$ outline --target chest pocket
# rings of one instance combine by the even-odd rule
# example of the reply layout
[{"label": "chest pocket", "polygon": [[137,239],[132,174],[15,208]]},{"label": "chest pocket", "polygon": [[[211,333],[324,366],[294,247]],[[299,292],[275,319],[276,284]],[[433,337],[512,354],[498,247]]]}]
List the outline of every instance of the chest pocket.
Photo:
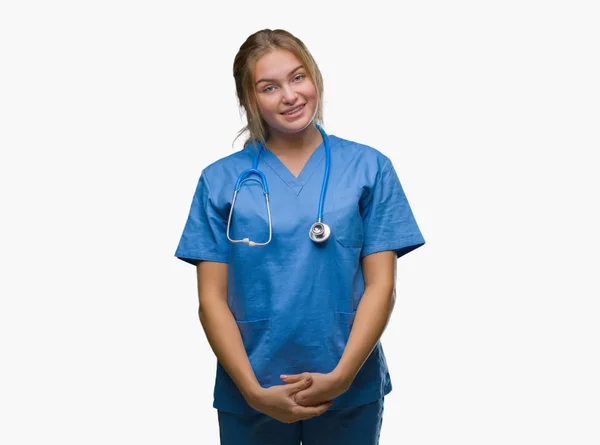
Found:
[{"label": "chest pocket", "polygon": [[364,240],[363,223],[360,211],[358,194],[354,194],[351,190],[346,191],[336,191],[334,209],[330,218],[333,234],[338,243],[344,247],[353,248],[361,248]]}]

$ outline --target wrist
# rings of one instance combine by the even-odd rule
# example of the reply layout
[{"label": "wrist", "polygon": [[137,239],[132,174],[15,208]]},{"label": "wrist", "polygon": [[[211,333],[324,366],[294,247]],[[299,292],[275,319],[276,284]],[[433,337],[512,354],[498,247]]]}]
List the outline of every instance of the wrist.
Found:
[{"label": "wrist", "polygon": [[265,389],[257,382],[256,383],[248,387],[241,391],[244,398],[249,405],[254,408],[254,407],[259,401]]},{"label": "wrist", "polygon": [[333,379],[336,385],[341,388],[345,391],[350,387],[353,381],[355,376],[347,370],[343,369],[338,366],[330,374]]}]

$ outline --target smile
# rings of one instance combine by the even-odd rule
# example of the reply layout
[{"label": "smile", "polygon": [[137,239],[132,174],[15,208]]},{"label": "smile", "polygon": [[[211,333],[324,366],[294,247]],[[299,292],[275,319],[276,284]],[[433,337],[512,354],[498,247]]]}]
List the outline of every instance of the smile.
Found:
[{"label": "smile", "polygon": [[299,112],[303,109],[305,105],[301,105],[288,112],[282,113],[280,114],[287,115],[293,115]]}]

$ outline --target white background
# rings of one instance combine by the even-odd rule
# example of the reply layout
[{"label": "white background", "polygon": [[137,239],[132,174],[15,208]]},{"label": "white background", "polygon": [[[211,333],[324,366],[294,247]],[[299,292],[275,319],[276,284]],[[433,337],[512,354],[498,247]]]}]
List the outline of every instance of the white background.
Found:
[{"label": "white background", "polygon": [[231,143],[243,123],[237,105],[231,69],[235,53],[248,35],[262,28],[285,28],[304,40],[317,61],[325,79],[325,131],[372,146],[392,158],[427,244],[399,260],[397,305],[383,340],[395,389],[386,399],[381,445],[600,444],[600,382],[598,160],[600,111],[599,16],[591,1],[501,1],[339,2],[216,2],[119,0],[115,1],[5,1],[0,8],[0,192],[1,196],[0,437],[1,444],[218,444],[218,427],[211,401],[216,363],[197,318],[195,268],[173,257],[202,167],[240,148],[243,138]]}]

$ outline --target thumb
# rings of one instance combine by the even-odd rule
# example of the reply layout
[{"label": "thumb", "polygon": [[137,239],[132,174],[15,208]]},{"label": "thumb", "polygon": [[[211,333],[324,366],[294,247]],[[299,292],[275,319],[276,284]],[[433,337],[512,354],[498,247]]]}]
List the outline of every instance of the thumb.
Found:
[{"label": "thumb", "polygon": [[294,394],[307,388],[310,387],[313,381],[311,376],[310,377],[310,373],[300,380],[292,384],[289,384],[290,392],[292,394]]},{"label": "thumb", "polygon": [[291,375],[280,375],[280,378],[285,382],[289,384],[291,383],[295,383],[309,376],[311,374],[305,373],[301,374]]}]

